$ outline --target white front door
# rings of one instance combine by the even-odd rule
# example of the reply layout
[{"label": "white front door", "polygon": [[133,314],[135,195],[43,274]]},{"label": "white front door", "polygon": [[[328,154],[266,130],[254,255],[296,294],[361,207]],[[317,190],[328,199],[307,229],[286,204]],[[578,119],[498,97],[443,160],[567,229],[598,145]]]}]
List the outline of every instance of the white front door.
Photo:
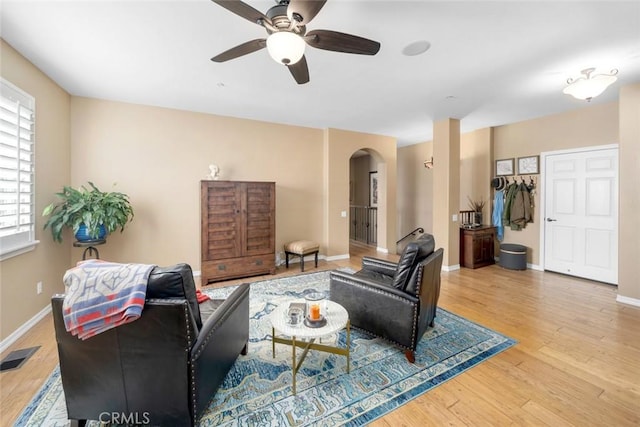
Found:
[{"label": "white front door", "polygon": [[613,148],[559,154],[550,154],[545,157],[545,169],[544,256],[544,269],[613,284],[618,284],[618,148]]}]

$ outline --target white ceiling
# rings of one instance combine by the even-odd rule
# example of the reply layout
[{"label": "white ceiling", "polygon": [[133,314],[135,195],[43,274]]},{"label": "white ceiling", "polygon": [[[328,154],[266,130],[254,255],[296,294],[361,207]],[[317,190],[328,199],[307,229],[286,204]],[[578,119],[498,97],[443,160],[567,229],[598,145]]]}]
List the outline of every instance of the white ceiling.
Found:
[{"label": "white ceiling", "polygon": [[[207,0],[102,1],[98,0],[55,1],[1,0],[1,36],[72,95],[166,107],[317,128],[337,128],[397,137],[400,146],[432,139],[432,121],[447,117],[460,118],[462,131],[510,123],[587,106],[562,93],[567,77],[576,77],[583,68],[594,67],[603,72],[619,68],[619,80],[592,104],[617,100],[618,88],[626,84],[640,82],[640,2],[594,1],[365,1],[329,0],[307,29],[327,29],[354,34],[381,42],[381,51],[375,56],[350,55],[306,47],[311,83],[298,86],[285,68],[272,60],[265,49],[225,63],[211,63],[210,58],[240,43],[267,35],[263,29]],[[403,47],[418,40],[429,40],[431,47],[425,54],[411,57],[402,55]],[[246,0],[253,7],[265,13],[276,1]]]}]

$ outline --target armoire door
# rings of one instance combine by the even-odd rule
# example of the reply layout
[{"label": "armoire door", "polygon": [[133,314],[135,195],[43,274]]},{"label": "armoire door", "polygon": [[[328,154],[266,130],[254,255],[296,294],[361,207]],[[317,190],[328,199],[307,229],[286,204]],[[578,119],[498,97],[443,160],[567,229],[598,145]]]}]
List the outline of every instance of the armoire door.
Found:
[{"label": "armoire door", "polygon": [[246,197],[243,201],[243,207],[245,226],[243,228],[246,235],[244,240],[243,255],[247,256],[271,253],[275,251],[275,214],[275,185],[271,183],[253,182],[242,183],[246,188]]},{"label": "armoire door", "polygon": [[226,181],[210,181],[205,183],[206,189],[202,194],[202,212],[203,218],[208,218],[203,223],[202,237],[203,241],[202,247],[203,259],[208,260],[233,258],[242,256],[243,246],[242,241],[243,219],[242,215],[244,194],[241,187],[232,182]]}]

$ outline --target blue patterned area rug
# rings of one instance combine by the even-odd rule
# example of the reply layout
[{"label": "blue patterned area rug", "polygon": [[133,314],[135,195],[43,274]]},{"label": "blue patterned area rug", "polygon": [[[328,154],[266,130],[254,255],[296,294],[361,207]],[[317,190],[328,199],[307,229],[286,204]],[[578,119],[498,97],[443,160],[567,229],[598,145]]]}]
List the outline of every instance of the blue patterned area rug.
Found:
[{"label": "blue patterned area rug", "polygon": [[[514,345],[514,340],[439,308],[434,328],[427,331],[418,346],[415,365],[408,363],[402,350],[383,341],[352,329],[351,340],[351,371],[346,373],[346,357],[311,350],[297,375],[297,396],[292,396],[291,347],[276,343],[276,356],[272,358],[271,328],[267,316],[279,304],[294,298],[301,298],[310,290],[329,292],[329,272],[316,272],[285,278],[256,282],[251,285],[250,308],[250,339],[248,356],[240,356],[200,421],[200,426],[312,426],[365,425],[494,355]],[[59,371],[57,367],[17,421],[16,426],[67,426],[66,410]],[[346,337],[343,332],[323,339],[323,343],[344,346]],[[210,297],[221,298],[229,294],[233,287],[205,290]],[[97,422],[88,425],[99,426]]]}]

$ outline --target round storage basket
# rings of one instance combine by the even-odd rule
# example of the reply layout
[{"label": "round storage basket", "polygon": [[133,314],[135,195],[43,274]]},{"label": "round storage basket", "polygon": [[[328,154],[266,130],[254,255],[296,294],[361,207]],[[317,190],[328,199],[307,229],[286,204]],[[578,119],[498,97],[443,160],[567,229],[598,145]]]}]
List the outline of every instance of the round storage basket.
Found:
[{"label": "round storage basket", "polygon": [[504,268],[515,270],[527,270],[527,250],[525,246],[517,244],[510,244],[506,243],[500,245],[499,265]]}]

